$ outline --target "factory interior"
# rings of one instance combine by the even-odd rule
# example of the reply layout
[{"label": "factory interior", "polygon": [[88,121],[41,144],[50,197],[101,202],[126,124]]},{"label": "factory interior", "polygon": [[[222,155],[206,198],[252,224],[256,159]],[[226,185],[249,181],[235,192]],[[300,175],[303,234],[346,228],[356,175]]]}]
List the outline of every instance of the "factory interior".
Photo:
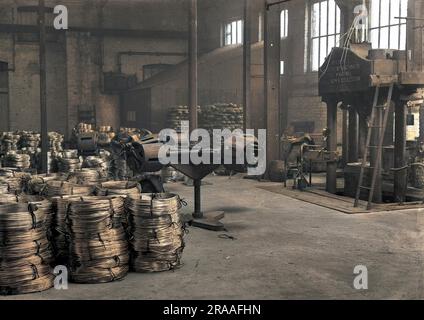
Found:
[{"label": "factory interior", "polygon": [[404,299],[424,299],[424,0],[1,0],[0,5],[0,300],[179,300]]}]

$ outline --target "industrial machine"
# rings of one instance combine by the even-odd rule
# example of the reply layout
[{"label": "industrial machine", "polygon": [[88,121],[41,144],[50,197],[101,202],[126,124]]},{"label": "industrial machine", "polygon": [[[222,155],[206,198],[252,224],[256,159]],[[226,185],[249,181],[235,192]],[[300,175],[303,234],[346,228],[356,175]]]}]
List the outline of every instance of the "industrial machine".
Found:
[{"label": "industrial machine", "polygon": [[[343,154],[346,155],[347,163],[345,167],[345,192],[354,197],[356,207],[360,198],[368,199],[368,210],[373,202],[381,203],[383,199],[383,191],[390,194],[395,202],[404,202],[406,197],[408,164],[407,153],[407,114],[411,112],[412,106],[419,106],[423,104],[424,73],[413,69],[407,51],[374,49],[367,43],[351,44],[349,48],[334,48],[319,70],[319,91],[323,101],[327,103],[327,126],[329,133],[327,141],[327,150],[333,152],[337,150],[337,113],[340,106],[347,107],[348,121],[343,122],[343,132],[348,135],[347,143],[343,145]],[[337,161],[330,161],[327,165],[327,192],[337,193],[336,182]],[[391,183],[388,190],[384,189],[383,176],[387,176]],[[418,140],[423,141],[422,134]]]}]

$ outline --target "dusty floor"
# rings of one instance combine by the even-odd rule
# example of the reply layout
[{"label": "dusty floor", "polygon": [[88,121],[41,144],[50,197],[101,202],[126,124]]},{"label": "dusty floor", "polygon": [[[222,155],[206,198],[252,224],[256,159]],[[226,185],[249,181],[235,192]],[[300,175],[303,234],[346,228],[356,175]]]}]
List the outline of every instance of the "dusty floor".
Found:
[{"label": "dusty floor", "polygon": [[[123,281],[98,285],[71,285],[67,291],[50,290],[42,293],[11,297],[15,299],[299,299],[324,299],[407,298],[424,299],[423,273],[424,267],[424,209],[370,214],[348,215],[286,197],[257,188],[258,182],[236,176],[231,179],[227,177],[211,177],[206,179],[213,184],[203,186],[204,210],[222,209],[226,211],[225,225],[228,231],[218,233],[192,228],[186,239],[187,246],[183,256],[184,267],[172,272],[153,274],[129,274]],[[369,289],[364,292],[353,289],[353,270],[356,265],[366,265],[369,273]],[[168,189],[181,195],[192,205],[192,188],[179,184],[169,184]],[[223,239],[218,236],[224,233],[234,236],[236,240]]]}]

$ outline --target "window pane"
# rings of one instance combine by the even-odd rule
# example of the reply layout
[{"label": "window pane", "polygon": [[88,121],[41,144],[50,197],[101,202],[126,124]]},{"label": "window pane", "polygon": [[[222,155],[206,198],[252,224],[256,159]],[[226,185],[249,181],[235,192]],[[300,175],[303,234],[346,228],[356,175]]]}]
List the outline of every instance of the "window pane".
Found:
[{"label": "window pane", "polygon": [[237,21],[235,21],[231,23],[232,27],[231,42],[230,44],[235,44],[237,40]]},{"label": "window pane", "polygon": [[288,35],[288,10],[285,10],[285,37],[289,36]]},{"label": "window pane", "polygon": [[284,75],[284,61],[280,61],[280,75]]},{"label": "window pane", "polygon": [[375,49],[379,48],[379,41],[378,37],[379,33],[379,29],[371,29],[370,32],[370,39],[372,46],[373,49]]},{"label": "window pane", "polygon": [[334,0],[330,0],[329,3],[329,13],[328,18],[329,22],[328,27],[328,34],[334,34],[335,32],[336,16],[335,18],[336,12],[336,8]]},{"label": "window pane", "polygon": [[320,39],[320,55],[319,66],[321,66],[324,62],[327,55],[327,39],[328,38],[324,37]]},{"label": "window pane", "polygon": [[321,25],[320,36],[327,35],[327,21],[328,23],[327,16],[327,1],[322,1],[320,11],[321,9],[321,15],[320,19],[321,21]]},{"label": "window pane", "polygon": [[340,9],[337,5],[336,8],[336,33],[340,33],[341,23],[340,14],[341,16]]},{"label": "window pane", "polygon": [[375,28],[379,26],[379,0],[371,0],[371,13],[370,11],[371,28]]},{"label": "window pane", "polygon": [[239,44],[242,44],[243,42],[243,25],[242,20],[239,20],[237,23],[237,42],[235,43]]},{"label": "window pane", "polygon": [[381,0],[381,21],[380,26],[387,26],[389,23],[389,9],[390,5],[389,0]]},{"label": "window pane", "polygon": [[400,0],[391,0],[390,9],[390,23],[391,25],[395,24],[399,24],[399,19],[395,19],[395,17],[399,17],[400,12],[399,8],[400,4]]},{"label": "window pane", "polygon": [[399,49],[399,26],[394,26],[390,28],[390,49]]},{"label": "window pane", "polygon": [[328,38],[327,49],[327,53],[328,55],[331,51],[334,46],[335,48],[335,36],[329,36]]},{"label": "window pane", "polygon": [[336,40],[335,45],[337,47],[341,46],[340,45],[340,35],[336,35],[335,42]]},{"label": "window pane", "polygon": [[[400,16],[403,17],[407,17],[407,10],[408,4],[408,0],[401,0],[401,11]],[[404,20],[402,21],[400,22],[402,22],[406,21]]]},{"label": "window pane", "polygon": [[281,36],[282,38],[287,37],[288,33],[287,34],[288,26],[288,10],[282,10],[281,13]]},{"label": "window pane", "polygon": [[402,50],[406,50],[406,24],[402,24],[400,28],[400,45],[399,49]]},{"label": "window pane", "polygon": [[316,71],[318,70],[319,52],[319,39],[314,39],[313,38],[311,51],[312,53],[311,57],[312,61],[312,71]]},{"label": "window pane", "polygon": [[389,47],[389,31],[388,27],[383,27],[385,28],[381,28],[380,33],[380,44],[379,48],[384,49],[388,49]]},{"label": "window pane", "polygon": [[319,35],[319,3],[315,3],[312,7],[312,16],[311,31],[312,37],[315,37]]}]

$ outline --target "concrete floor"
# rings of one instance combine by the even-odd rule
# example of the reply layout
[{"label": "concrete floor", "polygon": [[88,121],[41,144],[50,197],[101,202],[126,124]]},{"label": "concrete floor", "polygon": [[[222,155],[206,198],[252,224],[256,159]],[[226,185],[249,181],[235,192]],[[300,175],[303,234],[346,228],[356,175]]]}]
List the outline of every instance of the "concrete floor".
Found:
[{"label": "concrete floor", "polygon": [[[348,215],[296,200],[257,188],[258,182],[236,176],[231,179],[227,177],[210,177],[205,180],[213,184],[203,186],[204,210],[224,209],[226,213],[225,224],[228,231],[218,233],[192,228],[186,238],[187,245],[183,257],[184,266],[176,271],[154,274],[129,274],[123,281],[98,285],[71,285],[67,291],[50,290],[42,293],[12,297],[8,299],[303,299],[378,299],[405,298],[420,299],[424,298],[423,273],[424,252],[423,247],[424,209],[373,214]],[[356,265],[366,265],[369,273],[369,289],[364,291],[353,289],[353,270]],[[184,211],[190,212],[192,203],[192,188],[177,183],[167,185],[168,190],[176,192],[189,201],[189,205]],[[236,240],[221,239],[219,235],[224,233],[234,236]]]}]

